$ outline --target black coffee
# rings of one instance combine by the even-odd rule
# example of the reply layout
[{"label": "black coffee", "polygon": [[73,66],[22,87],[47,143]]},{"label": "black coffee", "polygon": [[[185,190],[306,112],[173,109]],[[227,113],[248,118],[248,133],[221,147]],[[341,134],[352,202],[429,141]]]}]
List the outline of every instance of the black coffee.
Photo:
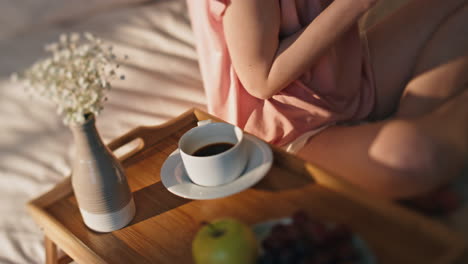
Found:
[{"label": "black coffee", "polygon": [[201,156],[199,157],[215,155],[223,152],[226,151],[234,146],[234,144],[230,143],[213,143],[200,148],[200,149],[197,150],[191,155],[196,156]]}]

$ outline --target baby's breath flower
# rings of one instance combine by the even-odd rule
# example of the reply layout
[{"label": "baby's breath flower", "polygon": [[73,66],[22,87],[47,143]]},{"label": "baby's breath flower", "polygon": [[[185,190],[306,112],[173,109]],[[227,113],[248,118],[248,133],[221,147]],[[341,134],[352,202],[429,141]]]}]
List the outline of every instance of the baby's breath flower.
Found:
[{"label": "baby's breath flower", "polygon": [[90,33],[89,32],[85,32],[84,35],[86,39],[90,41],[94,40],[94,36]]},{"label": "baby's breath flower", "polygon": [[[103,103],[108,99],[105,95],[105,91],[111,88],[109,80],[117,76],[116,70],[118,66],[115,61],[116,57],[113,52],[112,46],[104,47],[101,40],[88,32],[84,32],[83,39],[78,33],[64,34],[60,35],[58,43],[52,43],[45,46],[45,50],[51,53],[51,57],[38,61],[29,68],[20,74],[12,74],[11,81],[20,81],[27,92],[47,97],[57,105],[57,113],[63,116],[63,120],[65,124],[75,123],[76,124],[82,124],[85,120],[85,114],[91,114],[98,115],[103,108]],[[124,79],[123,74],[119,78]]]},{"label": "baby's breath flower", "polygon": [[80,35],[78,33],[74,32],[70,34],[70,41],[74,43],[78,42],[80,38]]},{"label": "baby's breath flower", "polygon": [[67,35],[65,34],[61,34],[59,38],[61,44],[66,44],[67,42]]}]

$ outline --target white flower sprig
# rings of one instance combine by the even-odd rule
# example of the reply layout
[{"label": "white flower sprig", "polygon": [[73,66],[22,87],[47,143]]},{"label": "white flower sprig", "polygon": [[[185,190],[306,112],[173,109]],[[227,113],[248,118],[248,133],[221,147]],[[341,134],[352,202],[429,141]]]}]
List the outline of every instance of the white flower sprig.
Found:
[{"label": "white flower sprig", "polygon": [[[22,73],[12,75],[12,80],[23,83],[27,91],[47,98],[57,105],[57,113],[63,116],[63,120],[65,124],[81,124],[85,122],[85,114],[91,114],[98,115],[103,108],[103,103],[107,100],[106,93],[111,87],[109,81],[117,76],[116,70],[119,66],[116,61],[116,57],[113,52],[112,46],[104,46],[101,40],[91,34],[86,32],[82,37],[79,33],[61,34],[59,42],[46,45],[45,50],[51,53],[51,57],[40,60]],[[125,79],[122,74],[119,79]]]}]

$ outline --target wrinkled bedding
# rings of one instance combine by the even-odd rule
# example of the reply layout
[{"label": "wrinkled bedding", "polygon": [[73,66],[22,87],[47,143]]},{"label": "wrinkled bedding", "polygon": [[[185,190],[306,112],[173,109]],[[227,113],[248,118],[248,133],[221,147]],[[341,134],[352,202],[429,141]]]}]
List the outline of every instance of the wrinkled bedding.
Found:
[{"label": "wrinkled bedding", "polygon": [[104,110],[97,120],[97,127],[105,142],[126,132],[135,126],[159,124],[177,116],[191,107],[205,108],[205,99],[188,17],[184,0],[147,2],[134,0],[102,1],[95,0],[81,1],[43,0],[45,7],[34,1],[12,1],[0,3],[0,12],[7,14],[0,23],[0,118],[1,122],[0,153],[0,263],[44,263],[43,234],[24,209],[26,202],[46,191],[71,172],[70,167],[73,148],[71,133],[56,114],[53,106],[42,100],[28,97],[19,85],[9,83],[9,73],[23,69],[45,54],[42,50],[44,44],[57,40],[60,33],[90,31],[113,45],[118,56],[128,55],[129,59],[123,62],[121,70],[126,76],[125,80],[115,81]]},{"label": "wrinkled bedding", "polygon": [[[1,127],[0,148],[0,263],[44,263],[43,234],[26,212],[25,205],[29,200],[43,193],[72,172],[70,166],[73,153],[73,140],[69,130],[55,113],[54,107],[46,102],[36,98],[30,98],[19,85],[10,83],[9,76],[12,72],[21,70],[43,56],[43,44],[57,40],[60,33],[90,31],[113,45],[117,55],[128,55],[129,59],[121,63],[127,79],[115,81],[102,115],[97,118],[97,127],[105,143],[138,125],[156,125],[177,116],[191,107],[205,108],[205,97],[199,72],[190,24],[187,14],[185,0],[40,0],[2,0],[0,4],[0,123]],[[462,226],[466,222],[466,207],[446,221],[455,226]],[[373,14],[368,17],[368,24],[377,19],[379,15]]]}]

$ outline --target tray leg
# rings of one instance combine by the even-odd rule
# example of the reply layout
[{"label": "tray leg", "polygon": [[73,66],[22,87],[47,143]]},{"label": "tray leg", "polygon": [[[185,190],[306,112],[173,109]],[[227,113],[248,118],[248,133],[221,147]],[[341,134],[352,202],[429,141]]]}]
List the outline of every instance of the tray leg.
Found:
[{"label": "tray leg", "polygon": [[44,238],[46,258],[45,264],[58,264],[57,251],[57,247],[55,243],[46,236]]},{"label": "tray leg", "polygon": [[69,257],[66,253],[59,249],[55,243],[50,239],[46,236],[44,236],[45,249],[46,257],[46,264],[66,264],[70,263],[74,260],[73,259]]}]

